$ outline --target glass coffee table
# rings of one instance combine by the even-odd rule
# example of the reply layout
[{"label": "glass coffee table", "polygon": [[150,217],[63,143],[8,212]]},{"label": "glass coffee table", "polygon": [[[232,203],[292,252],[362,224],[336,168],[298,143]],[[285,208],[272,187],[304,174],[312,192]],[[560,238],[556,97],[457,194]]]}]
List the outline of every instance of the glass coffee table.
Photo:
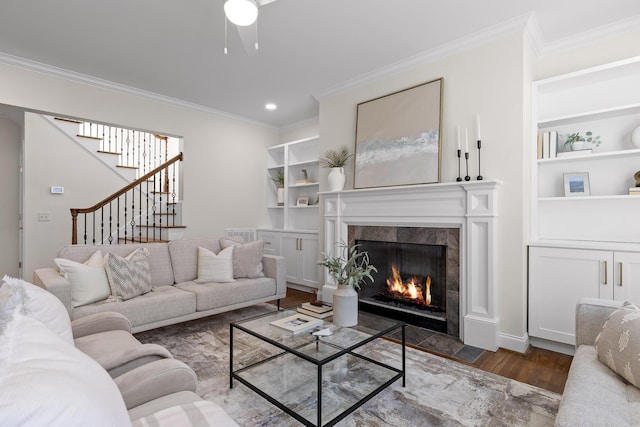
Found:
[{"label": "glass coffee table", "polygon": [[[402,378],[402,386],[405,387],[405,323],[391,321],[374,331],[355,328],[338,327],[326,320],[317,327],[295,334],[270,323],[297,314],[295,310],[283,310],[230,324],[230,387],[237,380],[306,426],[333,426],[397,380]],[[367,352],[370,343],[397,330],[401,330],[400,354],[372,350]],[[325,336],[311,335],[314,330],[329,328],[331,335]],[[234,356],[243,361],[248,361],[243,367],[234,367]]]}]

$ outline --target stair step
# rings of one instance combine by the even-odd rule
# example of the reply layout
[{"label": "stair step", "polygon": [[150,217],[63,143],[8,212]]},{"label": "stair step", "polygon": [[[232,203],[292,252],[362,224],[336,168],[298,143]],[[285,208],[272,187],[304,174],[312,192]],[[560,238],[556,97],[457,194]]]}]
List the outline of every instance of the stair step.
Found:
[{"label": "stair step", "polygon": [[147,228],[166,229],[183,229],[187,227],[183,225],[137,225],[137,227],[143,228]]},{"label": "stair step", "polygon": [[97,150],[98,153],[108,154],[117,155],[122,155],[120,154],[122,153],[109,151]]},{"label": "stair step", "polygon": [[154,215],[159,216],[177,216],[177,213],[154,213]]},{"label": "stair step", "polygon": [[119,244],[120,243],[168,243],[169,241],[170,240],[163,239],[159,239],[140,237],[128,237],[126,238],[122,238],[118,239]]},{"label": "stair step", "polygon": [[85,138],[95,140],[102,141],[103,138],[99,137],[89,136],[78,134],[76,136],[81,138]]},{"label": "stair step", "polygon": [[135,166],[119,165],[115,166],[119,168],[132,169],[139,169],[139,167]]}]

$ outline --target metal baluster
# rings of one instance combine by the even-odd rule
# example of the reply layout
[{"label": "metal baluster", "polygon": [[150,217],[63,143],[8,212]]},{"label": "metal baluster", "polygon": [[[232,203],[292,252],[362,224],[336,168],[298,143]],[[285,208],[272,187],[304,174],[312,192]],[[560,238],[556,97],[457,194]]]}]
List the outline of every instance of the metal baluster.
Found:
[{"label": "metal baluster", "polygon": [[84,228],[83,237],[83,241],[86,246],[87,242],[87,215],[85,212],[84,217]]},{"label": "metal baluster", "polygon": [[112,202],[109,202],[109,233],[108,240],[110,245],[112,244],[113,240],[112,229],[113,231],[112,218]]},{"label": "metal baluster", "polygon": [[124,199],[124,231],[125,237],[124,235],[125,245],[127,242],[127,235],[128,237],[127,228],[127,195],[126,193],[123,195]]}]

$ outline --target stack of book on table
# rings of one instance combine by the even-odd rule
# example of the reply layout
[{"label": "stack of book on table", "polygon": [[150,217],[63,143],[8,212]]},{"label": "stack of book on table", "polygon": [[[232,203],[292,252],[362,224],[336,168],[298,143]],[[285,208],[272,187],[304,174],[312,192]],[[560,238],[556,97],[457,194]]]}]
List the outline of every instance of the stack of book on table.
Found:
[{"label": "stack of book on table", "polygon": [[640,195],[640,187],[632,187],[630,188],[629,189],[629,195]]},{"label": "stack of book on table", "polygon": [[303,314],[317,318],[322,319],[332,316],[333,312],[332,310],[332,306],[325,304],[318,306],[314,305],[309,302],[306,302],[296,309],[299,313]]}]

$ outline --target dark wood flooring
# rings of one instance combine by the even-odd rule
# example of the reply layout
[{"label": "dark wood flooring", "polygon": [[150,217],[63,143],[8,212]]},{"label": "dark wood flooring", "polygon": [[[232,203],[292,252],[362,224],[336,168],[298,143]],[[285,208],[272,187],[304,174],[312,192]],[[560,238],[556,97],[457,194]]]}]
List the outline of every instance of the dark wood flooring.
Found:
[{"label": "dark wood flooring", "polygon": [[[551,351],[538,348],[530,347],[526,354],[517,353],[509,350],[500,349],[496,352],[486,351],[474,362],[469,364],[480,369],[555,392],[562,394],[571,362],[573,357]],[[305,292],[289,288],[285,299],[280,301],[283,307],[292,307],[310,300],[310,294]]]}]

